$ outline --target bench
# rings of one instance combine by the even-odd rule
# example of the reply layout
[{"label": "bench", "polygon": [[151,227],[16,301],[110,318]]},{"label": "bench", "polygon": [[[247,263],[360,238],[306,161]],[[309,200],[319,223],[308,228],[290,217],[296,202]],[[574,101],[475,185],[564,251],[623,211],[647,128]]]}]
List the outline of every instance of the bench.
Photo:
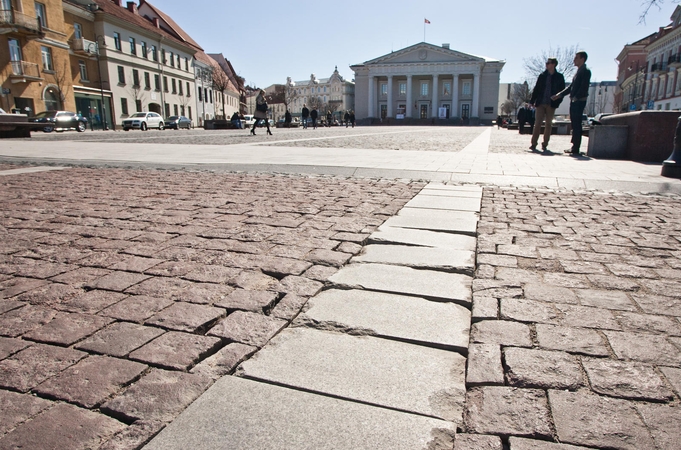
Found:
[{"label": "bench", "polygon": [[24,114],[0,114],[0,138],[16,138],[31,137],[30,131],[35,130],[42,130],[46,125],[28,121],[28,116]]}]

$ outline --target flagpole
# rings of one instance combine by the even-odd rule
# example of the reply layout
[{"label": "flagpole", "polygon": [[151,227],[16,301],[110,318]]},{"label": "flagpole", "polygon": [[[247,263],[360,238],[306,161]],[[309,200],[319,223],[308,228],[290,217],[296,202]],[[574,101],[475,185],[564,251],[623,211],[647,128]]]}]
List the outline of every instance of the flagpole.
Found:
[{"label": "flagpole", "polygon": [[423,41],[425,44],[426,40],[426,22],[424,18],[424,37]]}]

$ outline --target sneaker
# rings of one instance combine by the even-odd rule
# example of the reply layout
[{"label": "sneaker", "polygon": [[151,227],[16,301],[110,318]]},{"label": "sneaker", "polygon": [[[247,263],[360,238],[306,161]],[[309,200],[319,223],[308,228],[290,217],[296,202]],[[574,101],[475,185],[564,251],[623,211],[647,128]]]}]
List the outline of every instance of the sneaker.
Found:
[{"label": "sneaker", "polygon": [[536,151],[537,150],[536,145],[532,145],[528,148],[532,151]]},{"label": "sneaker", "polygon": [[547,144],[542,144],[542,151],[547,151]]}]

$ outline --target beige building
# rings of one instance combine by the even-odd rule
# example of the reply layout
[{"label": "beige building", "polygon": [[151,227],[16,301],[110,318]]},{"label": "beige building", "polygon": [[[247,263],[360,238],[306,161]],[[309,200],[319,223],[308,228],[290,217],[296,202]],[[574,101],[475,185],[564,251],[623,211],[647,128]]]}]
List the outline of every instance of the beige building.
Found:
[{"label": "beige building", "polygon": [[284,86],[287,104],[293,117],[300,117],[303,105],[307,105],[310,110],[314,108],[321,114],[325,115],[329,110],[339,121],[346,110],[355,110],[355,83],[346,79],[340,75],[337,66],[329,78],[317,78],[315,74],[311,74],[309,80],[293,81],[289,78]]},{"label": "beige building", "polygon": [[452,123],[459,123],[461,118],[467,123],[490,123],[496,119],[498,109],[500,73],[506,62],[472,55],[449,49],[449,44],[444,44],[440,47],[423,42],[350,67],[355,73],[355,107],[357,120],[377,121],[382,120],[398,120],[404,123],[431,123],[437,119],[447,120]]}]

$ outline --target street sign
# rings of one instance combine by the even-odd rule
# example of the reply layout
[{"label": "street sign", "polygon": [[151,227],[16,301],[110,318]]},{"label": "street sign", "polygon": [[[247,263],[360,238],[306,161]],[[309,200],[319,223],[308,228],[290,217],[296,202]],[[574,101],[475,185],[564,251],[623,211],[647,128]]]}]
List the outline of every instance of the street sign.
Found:
[{"label": "street sign", "polygon": [[635,104],[631,104],[629,108],[630,111],[634,111],[636,110],[636,106]]},{"label": "street sign", "polygon": [[11,94],[11,90],[8,88],[2,88],[2,93],[3,95],[7,95]]},{"label": "street sign", "polygon": [[647,105],[647,109],[652,110],[654,107],[654,102],[653,100],[649,100]]}]

